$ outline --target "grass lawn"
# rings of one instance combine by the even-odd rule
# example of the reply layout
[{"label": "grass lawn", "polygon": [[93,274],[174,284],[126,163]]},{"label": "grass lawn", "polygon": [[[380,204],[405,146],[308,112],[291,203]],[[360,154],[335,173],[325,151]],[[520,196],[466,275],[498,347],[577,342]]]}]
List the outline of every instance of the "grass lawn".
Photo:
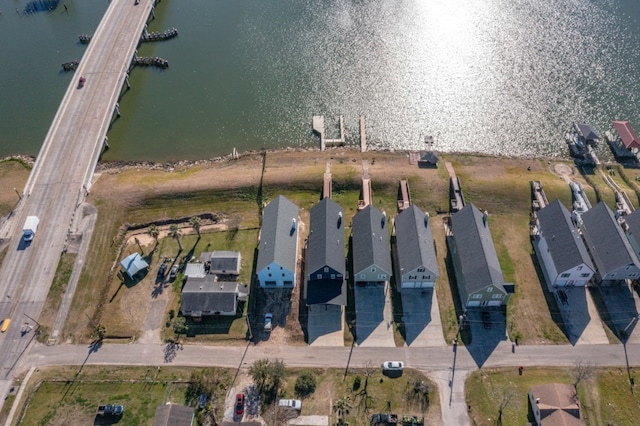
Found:
[{"label": "grass lawn", "polygon": [[0,191],[0,217],[7,215],[14,209],[19,199],[18,193],[21,194],[27,181],[31,168],[31,166],[22,161],[17,159],[0,160],[0,181],[3,191]]},{"label": "grass lawn", "polygon": [[[94,424],[97,406],[108,403],[122,404],[125,408],[124,414],[117,425],[151,425],[157,406],[167,403],[172,403],[186,405],[187,384],[194,368],[140,367],[85,366],[78,375],[78,367],[61,367],[40,369],[32,376],[21,408],[18,412],[20,416],[20,424],[31,425],[51,425]],[[230,385],[230,376],[220,369],[220,377],[225,378],[226,387]],[[218,409],[221,413],[223,409],[221,404]],[[13,424],[18,424],[16,416]]]},{"label": "grass lawn", "polygon": [[[425,418],[425,424],[439,424],[440,414],[439,398],[436,385],[425,376],[413,369],[405,369],[401,377],[393,378],[383,376],[379,368],[375,368],[375,372],[370,375],[367,387],[368,401],[366,410],[362,393],[365,382],[365,369],[352,368],[344,378],[344,370],[330,369],[313,369],[317,380],[316,392],[302,399],[302,408],[301,415],[323,415],[330,416],[331,424],[335,424],[337,418],[333,408],[334,403],[345,396],[349,398],[351,407],[345,420],[353,425],[360,425],[367,424],[372,413],[383,413],[390,412],[400,415],[411,415]],[[290,369],[280,398],[301,398],[295,394],[295,386],[297,375],[304,370]],[[429,387],[429,403],[423,405],[413,393],[414,383],[424,381]]]},{"label": "grass lawn", "polygon": [[[519,376],[516,367],[507,369],[485,369],[473,373],[466,383],[465,389],[467,402],[471,407],[470,416],[473,424],[480,426],[491,426],[496,424],[498,416],[498,407],[509,391],[516,397],[504,409],[502,421],[504,425],[526,424],[527,421],[532,421],[527,394],[531,386],[546,383],[573,383],[572,369],[527,367],[523,375]],[[640,412],[640,397],[637,392],[630,392],[628,375],[624,368],[593,369],[593,377],[579,384],[578,389],[581,409],[587,425],[635,425]]]},{"label": "grass lawn", "polygon": [[45,343],[52,328],[59,308],[72,272],[74,263],[76,258],[76,254],[66,253],[61,256],[57,269],[44,306],[39,319],[41,333],[39,340]]}]

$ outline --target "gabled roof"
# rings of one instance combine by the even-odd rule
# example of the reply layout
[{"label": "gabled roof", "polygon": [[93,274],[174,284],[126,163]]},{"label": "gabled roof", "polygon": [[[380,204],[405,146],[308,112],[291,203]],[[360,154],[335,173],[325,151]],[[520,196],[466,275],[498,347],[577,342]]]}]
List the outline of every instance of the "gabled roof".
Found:
[{"label": "gabled roof", "polygon": [[591,124],[581,123],[574,123],[574,127],[579,136],[580,136],[586,141],[599,139],[599,135],[597,133],[595,129]]},{"label": "gabled roof", "polygon": [[493,285],[505,292],[503,276],[489,229],[487,220],[477,207],[470,203],[451,217],[451,221],[454,242],[462,269],[461,273],[464,275],[468,293],[471,294]]},{"label": "gabled roof", "polygon": [[436,275],[438,274],[438,268],[429,216],[423,212],[414,204],[395,217],[396,244],[398,256],[399,270],[403,273],[411,271],[419,267],[424,267]]},{"label": "gabled roof", "polygon": [[352,220],[352,240],[353,262],[353,270],[354,274],[359,272],[374,265],[382,269],[389,274],[392,274],[390,254],[390,248],[388,228],[388,219],[378,209],[370,204],[354,216]]},{"label": "gabled roof", "polygon": [[343,209],[339,205],[329,198],[324,198],[310,209],[310,224],[307,248],[307,261],[305,268],[309,274],[325,266],[329,267],[344,275],[345,271],[345,260],[344,229]]},{"label": "gabled roof", "polygon": [[640,210],[635,210],[624,217],[626,223],[629,229],[626,232],[628,238],[631,242],[632,247],[637,250],[640,243]]},{"label": "gabled roof", "polygon": [[603,276],[623,266],[633,264],[640,267],[640,263],[627,238],[618,224],[611,209],[603,202],[601,202],[581,215],[583,226],[583,237],[593,259],[599,274]]},{"label": "gabled roof", "polygon": [[595,269],[590,259],[585,245],[578,231],[571,218],[571,214],[559,200],[556,200],[537,212],[541,235],[545,238],[550,253],[558,273],[568,270],[583,263],[595,272]]},{"label": "gabled roof", "polygon": [[282,195],[280,195],[268,204],[264,209],[257,264],[257,270],[258,272],[274,262],[292,271],[296,270],[296,263],[298,207]]},{"label": "gabled roof", "polygon": [[613,125],[623,143],[627,149],[636,148],[640,149],[640,139],[631,127],[629,121],[613,121]]},{"label": "gabled roof", "polygon": [[121,266],[122,266],[129,277],[131,278],[140,271],[145,269],[149,267],[149,264],[142,258],[140,254],[136,252],[128,256],[121,262]]},{"label": "gabled roof", "polygon": [[214,281],[216,277],[208,275],[203,278],[193,277],[189,277],[183,288],[181,297],[182,303],[180,308],[182,312],[205,311],[212,311],[229,312],[233,310],[236,302],[238,291],[238,282],[224,282]]},{"label": "gabled roof", "polygon": [[165,404],[157,407],[153,421],[153,426],[191,426],[194,414],[194,409],[190,407],[172,404]]}]

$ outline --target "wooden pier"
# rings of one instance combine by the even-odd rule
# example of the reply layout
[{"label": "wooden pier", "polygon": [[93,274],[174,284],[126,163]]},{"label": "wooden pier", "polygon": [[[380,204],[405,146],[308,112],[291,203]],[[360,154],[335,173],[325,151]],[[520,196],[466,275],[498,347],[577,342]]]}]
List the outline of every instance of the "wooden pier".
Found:
[{"label": "wooden pier", "polygon": [[359,199],[358,204],[358,211],[362,210],[372,203],[372,190],[370,177],[368,171],[368,163],[365,159],[362,162],[363,173],[361,190]]},{"label": "wooden pier", "polygon": [[400,181],[398,191],[397,202],[397,206],[398,214],[405,210],[411,205],[411,201],[408,181],[404,179]]},{"label": "wooden pier", "polygon": [[360,144],[361,152],[365,152],[367,151],[366,132],[366,127],[365,118],[364,116],[360,116],[360,121],[359,119],[360,127]]},{"label": "wooden pier", "polygon": [[328,162],[326,163],[325,172],[323,178],[323,185],[322,198],[331,198],[332,194],[332,176],[331,172],[330,163]]},{"label": "wooden pier", "polygon": [[545,207],[549,204],[548,200],[544,192],[542,184],[540,181],[530,181],[531,189],[532,207],[532,211],[535,212]]},{"label": "wooden pier", "polygon": [[312,123],[313,132],[320,136],[320,148],[322,152],[329,146],[344,146],[345,142],[344,120],[341,114],[339,118],[340,134],[340,139],[327,139],[325,132],[325,125],[324,116],[313,116]]}]

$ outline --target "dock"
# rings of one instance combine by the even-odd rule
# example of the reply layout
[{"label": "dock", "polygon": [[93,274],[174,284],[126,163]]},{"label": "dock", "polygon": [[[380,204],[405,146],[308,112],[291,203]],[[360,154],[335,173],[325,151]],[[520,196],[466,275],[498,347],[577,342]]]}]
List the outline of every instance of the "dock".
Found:
[{"label": "dock", "polygon": [[532,211],[535,212],[546,207],[549,203],[547,198],[544,192],[542,184],[540,181],[530,181],[531,189],[532,207]]},{"label": "dock", "polygon": [[327,139],[325,131],[325,123],[324,116],[313,116],[312,120],[312,124],[313,132],[320,137],[320,147],[321,151],[325,151],[326,147],[337,146],[344,146],[345,142],[344,120],[342,115],[339,115],[340,138],[336,139]]},{"label": "dock", "polygon": [[451,163],[446,161],[445,166],[448,172],[450,179],[450,183],[449,194],[450,198],[449,213],[454,214],[464,208],[465,204],[463,193],[462,193],[460,181],[455,172]]},{"label": "dock", "polygon": [[360,123],[360,146],[361,152],[366,152],[367,150],[366,131],[366,127],[365,116],[360,116],[359,125]]},{"label": "dock", "polygon": [[331,198],[332,194],[332,176],[331,172],[330,163],[328,162],[326,163],[325,172],[323,178],[323,183],[322,198]]},{"label": "dock", "polygon": [[397,207],[398,213],[400,213],[408,208],[411,204],[410,192],[409,188],[409,184],[407,180],[404,179],[400,181],[398,190],[397,203]]},{"label": "dock", "polygon": [[373,197],[370,177],[368,171],[368,162],[365,160],[362,161],[363,174],[362,181],[362,185],[357,209],[358,211],[362,210],[372,203],[372,199]]}]

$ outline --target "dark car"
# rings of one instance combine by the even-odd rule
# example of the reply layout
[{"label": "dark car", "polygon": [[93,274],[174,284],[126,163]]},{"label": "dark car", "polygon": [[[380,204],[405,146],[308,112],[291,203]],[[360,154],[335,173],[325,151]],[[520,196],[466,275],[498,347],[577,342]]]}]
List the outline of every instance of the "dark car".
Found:
[{"label": "dark car", "polygon": [[242,392],[236,395],[235,411],[235,415],[239,417],[242,417],[244,413],[245,400],[245,396]]},{"label": "dark car", "polygon": [[485,311],[482,311],[481,315],[484,328],[487,329],[491,328],[491,324],[490,315],[489,311],[483,310]]},{"label": "dark car", "polygon": [[167,267],[167,263],[162,263],[158,271],[158,278],[162,278],[165,276]]}]

